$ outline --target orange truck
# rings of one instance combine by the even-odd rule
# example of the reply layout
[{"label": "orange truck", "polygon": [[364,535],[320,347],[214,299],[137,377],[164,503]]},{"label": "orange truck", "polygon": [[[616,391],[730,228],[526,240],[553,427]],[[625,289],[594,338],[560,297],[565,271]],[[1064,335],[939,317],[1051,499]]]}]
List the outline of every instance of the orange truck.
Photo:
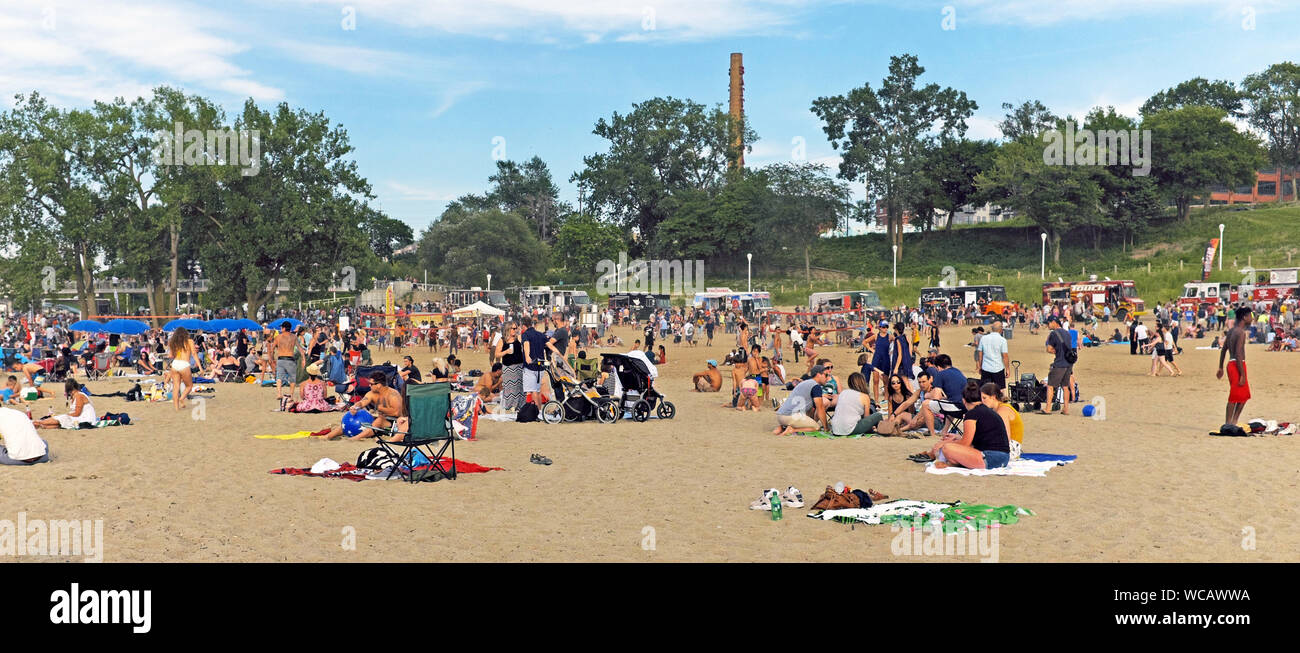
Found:
[{"label": "orange truck", "polygon": [[1099,281],[1094,279],[1082,282],[1047,282],[1042,285],[1042,300],[1044,305],[1065,301],[1073,305],[1081,300],[1092,308],[1094,315],[1100,316],[1104,314],[1104,308],[1109,305],[1115,318],[1123,322],[1129,315],[1138,316],[1146,314],[1145,303],[1136,293],[1135,283],[1130,280],[1119,280],[1115,281],[1107,279]]}]

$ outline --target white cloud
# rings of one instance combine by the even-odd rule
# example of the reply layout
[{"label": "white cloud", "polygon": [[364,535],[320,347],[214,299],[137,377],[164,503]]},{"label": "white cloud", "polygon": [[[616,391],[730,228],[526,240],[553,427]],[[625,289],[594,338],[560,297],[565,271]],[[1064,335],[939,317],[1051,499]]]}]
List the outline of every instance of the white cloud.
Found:
[{"label": "white cloud", "polygon": [[390,180],[384,185],[396,193],[391,199],[398,200],[426,201],[435,202],[450,202],[465,193],[441,192],[427,187],[412,185]]},{"label": "white cloud", "polygon": [[431,118],[438,118],[451,108],[457,102],[461,99],[482,89],[486,88],[487,84],[482,82],[466,82],[464,83],[454,84],[444,89],[441,99],[438,105],[431,114]]},{"label": "white cloud", "polygon": [[252,46],[226,36],[243,31],[223,14],[188,5],[148,1],[105,3],[64,2],[34,3],[23,0],[0,0],[0,96],[38,91],[57,101],[81,104],[117,97],[139,95],[161,82],[272,101],[284,98],[282,90],[253,79],[251,74],[233,61]]},{"label": "white cloud", "polygon": [[974,115],[966,119],[967,127],[966,138],[973,140],[999,140],[1003,137],[998,124],[1002,119],[1002,117],[990,117],[978,115]]},{"label": "white cloud", "polygon": [[[934,0],[931,4],[938,10],[939,6],[950,5],[955,8],[958,30],[964,20],[984,23],[1022,25],[1039,27],[1071,22],[1104,21],[1136,16],[1171,13],[1180,10],[1202,12],[1206,18],[1231,21],[1234,26],[1243,18],[1243,10],[1249,9],[1256,14],[1278,10],[1284,5],[1278,0],[1122,0]],[[892,3],[915,8],[915,3],[904,1]]]},{"label": "white cloud", "polygon": [[809,5],[830,3],[816,0],[568,0],[445,0],[438,2],[423,0],[280,0],[286,3],[356,8],[357,31],[365,30],[365,21],[374,20],[406,27],[511,41],[548,42],[578,44],[606,41],[695,41],[727,36],[771,33],[790,26]]}]

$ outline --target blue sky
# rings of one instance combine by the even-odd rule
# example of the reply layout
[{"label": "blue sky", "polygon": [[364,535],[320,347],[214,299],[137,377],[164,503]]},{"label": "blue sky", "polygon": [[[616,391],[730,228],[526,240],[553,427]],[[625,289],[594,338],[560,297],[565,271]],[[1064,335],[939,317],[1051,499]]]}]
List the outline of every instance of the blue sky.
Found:
[{"label": "blue sky", "polygon": [[795,138],[803,138],[807,159],[834,165],[837,160],[809,106],[814,98],[880,82],[892,54],[915,53],[927,71],[922,81],[957,87],[979,104],[969,135],[996,138],[1002,103],[1038,99],[1058,114],[1081,115],[1094,105],[1111,105],[1131,115],[1150,94],[1192,77],[1238,80],[1275,62],[1300,59],[1293,26],[1300,24],[1300,4],[1269,0],[1005,0],[711,0],[232,0],[228,2],[55,2],[0,0],[0,107],[8,107],[14,94],[38,91],[64,106],[84,106],[95,100],[138,96],[163,83],[210,97],[233,113],[250,96],[266,107],[281,101],[324,114],[348,130],[362,174],[371,181],[379,208],[421,230],[457,195],[483,191],[494,168],[494,138],[504,138],[506,158],[522,160],[537,154],[549,164],[566,200],[576,203],[576,189],[566,181],[586,156],[605,145],[590,132],[596,120],[651,97],[672,95],[712,105],[726,102],[729,52],[745,53],[747,116],[760,137],[746,163],[752,166],[792,159]]}]

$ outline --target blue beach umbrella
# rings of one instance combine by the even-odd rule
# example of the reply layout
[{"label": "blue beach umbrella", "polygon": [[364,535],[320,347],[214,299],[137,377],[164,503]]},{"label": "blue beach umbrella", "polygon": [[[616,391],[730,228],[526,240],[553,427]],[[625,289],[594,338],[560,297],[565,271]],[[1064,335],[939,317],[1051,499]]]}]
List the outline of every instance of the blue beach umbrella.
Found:
[{"label": "blue beach umbrella", "polygon": [[98,321],[92,320],[80,320],[68,326],[70,331],[97,333],[104,333],[104,325]]},{"label": "blue beach umbrella", "polygon": [[123,335],[138,335],[149,330],[149,325],[143,321],[124,319],[114,319],[105,323],[102,327],[104,333]]}]

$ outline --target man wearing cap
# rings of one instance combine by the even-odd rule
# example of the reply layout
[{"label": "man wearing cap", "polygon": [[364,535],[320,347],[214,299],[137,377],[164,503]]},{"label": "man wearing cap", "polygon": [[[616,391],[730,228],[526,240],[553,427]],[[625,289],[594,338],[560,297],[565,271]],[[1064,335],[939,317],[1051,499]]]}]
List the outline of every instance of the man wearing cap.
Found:
[{"label": "man wearing cap", "polygon": [[1068,414],[1069,392],[1070,381],[1072,374],[1072,364],[1066,360],[1066,352],[1070,350],[1070,335],[1062,326],[1062,318],[1058,315],[1054,314],[1049,317],[1048,323],[1051,330],[1046,343],[1046,351],[1054,355],[1048,378],[1048,390],[1047,403],[1039,412],[1043,414],[1050,414],[1056,392],[1060,390],[1061,414]]},{"label": "man wearing cap", "polygon": [[692,384],[697,392],[719,392],[722,384],[722,378],[717,366],[717,362],[714,358],[707,361],[707,367],[705,371],[693,375],[692,380]]},{"label": "man wearing cap", "polygon": [[788,397],[777,410],[778,426],[772,434],[787,435],[797,432],[811,431],[819,429],[829,430],[823,386],[828,380],[829,376],[822,365],[814,365],[810,371],[810,377],[796,385]]}]

